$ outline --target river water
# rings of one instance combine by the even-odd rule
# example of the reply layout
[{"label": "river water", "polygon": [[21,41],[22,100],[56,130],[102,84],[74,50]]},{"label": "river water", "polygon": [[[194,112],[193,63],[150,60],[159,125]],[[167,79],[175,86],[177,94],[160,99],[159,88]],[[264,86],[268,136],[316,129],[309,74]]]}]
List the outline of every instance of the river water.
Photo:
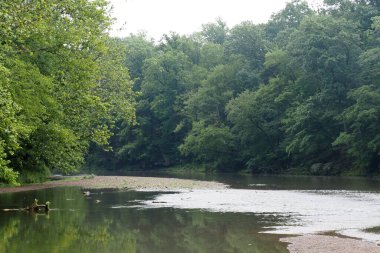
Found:
[{"label": "river water", "polygon": [[231,185],[227,190],[198,190],[178,192],[145,192],[100,190],[92,191],[89,196],[84,196],[79,188],[69,187],[8,194],[0,194],[0,209],[18,208],[29,205],[36,198],[41,202],[50,201],[53,209],[47,214],[31,214],[21,211],[0,212],[0,253],[25,252],[168,252],[231,252],[282,253],[287,252],[285,244],[279,243],[278,238],[292,234],[331,232],[356,237],[379,243],[380,234],[365,232],[366,228],[380,226],[380,182],[375,180],[348,178],[294,177],[258,177],[221,174],[217,175],[176,175],[180,177],[219,181]]}]

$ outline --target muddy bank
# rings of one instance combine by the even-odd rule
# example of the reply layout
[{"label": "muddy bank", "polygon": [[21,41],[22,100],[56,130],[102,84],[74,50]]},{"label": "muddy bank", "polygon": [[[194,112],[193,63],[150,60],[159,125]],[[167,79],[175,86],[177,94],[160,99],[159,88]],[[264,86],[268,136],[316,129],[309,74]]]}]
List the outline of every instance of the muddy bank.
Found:
[{"label": "muddy bank", "polygon": [[76,186],[87,189],[99,189],[103,188],[112,189],[126,189],[131,190],[154,191],[172,191],[179,190],[202,189],[225,189],[227,186],[221,183],[206,181],[189,180],[183,179],[167,178],[145,177],[115,176],[95,176],[90,178],[86,177],[66,177],[65,180],[60,180],[41,184],[37,184],[15,187],[0,188],[0,193],[8,193],[26,191],[50,188],[64,186]]},{"label": "muddy bank", "polygon": [[347,238],[343,238],[334,236],[320,235],[303,235],[303,236],[284,238],[280,239],[281,242],[289,243],[288,247],[289,253],[380,253],[380,247],[374,243],[364,241],[355,239]]}]

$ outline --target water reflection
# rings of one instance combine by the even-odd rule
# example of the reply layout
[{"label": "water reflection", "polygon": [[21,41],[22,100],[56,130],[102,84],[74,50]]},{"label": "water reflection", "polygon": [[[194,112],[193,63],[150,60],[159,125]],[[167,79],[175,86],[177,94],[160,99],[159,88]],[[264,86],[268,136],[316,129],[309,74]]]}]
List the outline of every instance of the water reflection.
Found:
[{"label": "water reflection", "polygon": [[211,213],[198,210],[179,210],[168,208],[158,209],[110,208],[117,205],[124,206],[135,206],[135,200],[150,200],[156,197],[156,193],[105,191],[97,191],[89,196],[83,196],[79,188],[59,188],[29,192],[0,195],[0,209],[7,208],[18,208],[26,205],[35,198],[44,201],[50,200],[53,209],[46,215],[32,215],[22,211],[8,212],[0,212],[0,238],[4,238],[0,246],[0,253],[25,252],[159,252],[197,252],[201,253],[224,252],[281,253],[287,252],[285,246],[279,243],[277,236],[258,233],[267,225],[280,223],[275,217],[261,217],[249,214],[219,213]]},{"label": "water reflection", "polygon": [[[358,213],[358,218],[367,217],[365,227],[377,226],[380,222],[378,214],[380,200],[376,193],[380,191],[379,181],[363,179],[326,178],[310,177],[254,177],[224,174],[208,175],[195,174],[178,177],[215,180],[230,184],[234,188],[255,189],[256,195],[233,190],[228,191],[231,195],[229,200],[226,192],[207,200],[205,210],[216,200],[225,200],[219,205],[225,209],[230,204],[231,208],[238,208],[233,200],[243,199],[240,203],[245,206],[252,201],[249,209],[252,213],[252,206],[256,208],[256,214],[240,213],[226,213],[203,211],[199,209],[174,209],[166,198],[167,207],[150,209],[132,208],[140,203],[152,203],[161,199],[157,193],[108,191],[93,191],[87,196],[78,188],[61,188],[9,194],[0,194],[0,210],[24,207],[28,205],[36,198],[42,203],[50,200],[52,209],[48,215],[30,214],[22,211],[0,212],[0,253],[29,252],[134,252],[150,253],[223,252],[282,253],[287,252],[285,245],[278,243],[278,235],[264,234],[259,232],[288,225],[293,225],[302,220],[313,217],[321,210],[319,206],[330,207],[325,203],[331,203],[332,207],[322,214],[322,220],[330,219],[337,209],[345,212],[338,217],[346,217],[344,213]],[[368,194],[327,191],[319,190],[339,190],[372,191]],[[289,196],[289,189],[318,191],[299,191]],[[298,221],[293,213],[304,214]],[[178,195],[177,205],[186,196]],[[201,200],[191,206],[200,208]],[[349,220],[350,223],[358,222],[364,224],[361,220]],[[310,201],[309,210],[305,204],[305,200]],[[259,199],[257,193],[265,193]],[[280,211],[283,215],[271,215]],[[358,212],[347,211],[355,208]],[[323,229],[327,229],[324,222]],[[347,203],[346,207],[341,203]],[[318,207],[315,212],[314,206]]]},{"label": "water reflection", "polygon": [[368,191],[375,191],[380,192],[380,180],[378,179],[363,178],[357,177],[346,177],[304,176],[300,176],[290,175],[286,176],[282,175],[276,176],[268,176],[250,175],[231,173],[204,173],[193,171],[184,171],[170,172],[157,170],[155,171],[123,171],[123,174],[127,176],[142,176],[171,177],[187,179],[191,179],[212,181],[216,181],[224,183],[238,189],[256,189],[299,190],[345,190]]}]

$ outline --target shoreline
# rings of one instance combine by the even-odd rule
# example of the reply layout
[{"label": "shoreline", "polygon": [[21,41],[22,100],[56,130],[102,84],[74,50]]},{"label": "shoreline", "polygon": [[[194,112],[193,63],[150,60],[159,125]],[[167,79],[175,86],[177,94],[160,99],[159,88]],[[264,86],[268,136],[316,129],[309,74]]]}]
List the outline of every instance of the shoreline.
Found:
[{"label": "shoreline", "polygon": [[91,177],[85,176],[74,176],[70,177],[66,177],[62,180],[51,181],[43,183],[12,187],[8,187],[0,188],[0,194],[5,193],[11,193],[36,190],[68,186],[79,187],[85,189],[119,189],[143,191],[173,191],[199,189],[226,189],[228,186],[222,183],[211,181],[205,181],[171,178],[149,177],[121,176],[95,176]]},{"label": "shoreline", "polygon": [[302,235],[293,237],[285,237],[280,239],[280,242],[288,244],[287,248],[290,253],[352,253],[380,253],[380,246],[374,243],[354,238],[350,238],[328,235],[311,234]]}]

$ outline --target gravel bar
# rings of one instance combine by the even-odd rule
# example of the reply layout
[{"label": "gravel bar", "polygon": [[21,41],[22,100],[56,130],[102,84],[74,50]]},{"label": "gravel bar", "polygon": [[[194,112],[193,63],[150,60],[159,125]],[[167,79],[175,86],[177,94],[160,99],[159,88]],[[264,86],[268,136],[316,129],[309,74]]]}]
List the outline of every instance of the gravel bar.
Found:
[{"label": "gravel bar", "polygon": [[61,180],[40,184],[27,185],[18,187],[10,187],[0,188],[0,193],[6,193],[26,191],[42,189],[65,186],[77,186],[86,189],[121,189],[145,191],[172,191],[198,189],[224,189],[228,187],[224,184],[211,181],[203,181],[182,179],[170,178],[146,177],[118,176],[97,176],[91,177],[86,176],[80,177],[65,178],[65,180]]},{"label": "gravel bar", "polygon": [[283,242],[289,243],[288,247],[289,253],[380,253],[380,246],[374,243],[364,241],[356,239],[348,238],[343,238],[334,236],[320,235],[303,235],[303,236],[284,238],[279,239]]}]

